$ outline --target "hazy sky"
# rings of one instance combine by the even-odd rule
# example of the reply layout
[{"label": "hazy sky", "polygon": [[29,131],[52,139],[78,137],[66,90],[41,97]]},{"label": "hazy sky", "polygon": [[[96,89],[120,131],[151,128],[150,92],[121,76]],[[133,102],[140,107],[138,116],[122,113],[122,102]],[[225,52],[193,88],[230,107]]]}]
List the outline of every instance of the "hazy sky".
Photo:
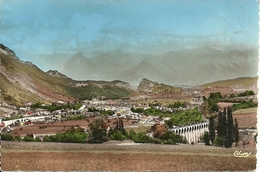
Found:
[{"label": "hazy sky", "polygon": [[191,48],[197,46],[209,45],[220,48],[223,47],[258,47],[258,18],[259,6],[256,0],[160,0],[145,0],[139,1],[135,0],[60,0],[56,1],[52,0],[3,0],[0,7],[1,22],[0,29],[0,42],[14,50],[20,59],[32,61],[36,63],[38,55],[49,55],[55,53],[66,53],[73,54],[81,51],[88,56],[102,52],[118,49],[131,52],[135,51],[143,53],[156,54],[160,54],[172,50],[183,48]]}]

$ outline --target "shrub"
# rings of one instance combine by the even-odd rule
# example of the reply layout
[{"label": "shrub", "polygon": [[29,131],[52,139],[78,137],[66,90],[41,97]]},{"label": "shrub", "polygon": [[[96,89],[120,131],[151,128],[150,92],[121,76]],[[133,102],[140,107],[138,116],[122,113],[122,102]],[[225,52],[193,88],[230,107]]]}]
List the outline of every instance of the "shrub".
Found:
[{"label": "shrub", "polygon": [[16,141],[22,141],[22,138],[19,136],[15,136],[14,139]]},{"label": "shrub", "polygon": [[[64,133],[58,133],[54,135],[48,136],[44,136],[43,141],[46,142],[55,142],[72,143],[86,143],[86,140],[88,136],[87,132],[86,134],[83,129],[79,127],[79,128],[74,129],[74,127],[72,127]],[[40,138],[38,138],[36,137],[35,141],[41,141]]]},{"label": "shrub", "polygon": [[214,145],[217,146],[223,147],[225,142],[225,138],[223,137],[218,136],[214,141]]},{"label": "shrub", "polygon": [[133,141],[136,143],[153,143],[154,142],[153,139],[152,139],[143,132],[141,132],[137,133],[133,138]]},{"label": "shrub", "polygon": [[13,135],[7,134],[1,134],[1,140],[9,141],[13,141],[15,139],[11,136]]},{"label": "shrub", "polygon": [[208,132],[205,132],[201,139],[202,140],[204,141],[205,145],[210,145],[209,134]]},{"label": "shrub", "polygon": [[38,137],[37,137],[33,140],[36,142],[41,142],[41,139]]},{"label": "shrub", "polygon": [[186,139],[185,141],[180,135],[178,135],[171,131],[168,131],[159,138],[161,140],[166,144],[171,144],[182,143],[186,143]]},{"label": "shrub", "polygon": [[50,140],[49,136],[44,136],[43,139],[44,142],[51,142],[51,138]]},{"label": "shrub", "polygon": [[127,134],[120,130],[111,130],[109,133],[109,138],[112,140],[121,140],[121,141],[126,139],[127,138]]},{"label": "shrub", "polygon": [[23,141],[29,142],[33,142],[34,140],[32,137],[26,136],[23,138]]},{"label": "shrub", "polygon": [[133,140],[133,139],[136,134],[136,133],[132,128],[129,132],[128,137],[129,139]]}]

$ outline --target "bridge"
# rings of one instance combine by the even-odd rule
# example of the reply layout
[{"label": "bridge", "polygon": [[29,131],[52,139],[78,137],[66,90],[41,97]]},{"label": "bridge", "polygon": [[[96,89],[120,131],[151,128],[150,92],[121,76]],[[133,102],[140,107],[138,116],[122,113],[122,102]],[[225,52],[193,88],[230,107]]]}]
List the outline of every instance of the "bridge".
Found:
[{"label": "bridge", "polygon": [[5,124],[3,128],[4,128],[10,125],[15,124],[15,122],[19,121],[17,122],[21,123],[19,122],[24,122],[25,120],[29,120],[33,122],[38,121],[44,121],[46,116],[40,116],[36,117],[28,117],[20,118],[11,120],[3,121],[0,122]]},{"label": "bridge", "polygon": [[198,123],[184,126],[179,127],[175,127],[168,129],[173,132],[180,135],[184,138],[186,138],[186,139],[189,144],[198,142],[202,136],[203,136],[206,131],[208,131],[209,122],[200,122],[202,123]]}]

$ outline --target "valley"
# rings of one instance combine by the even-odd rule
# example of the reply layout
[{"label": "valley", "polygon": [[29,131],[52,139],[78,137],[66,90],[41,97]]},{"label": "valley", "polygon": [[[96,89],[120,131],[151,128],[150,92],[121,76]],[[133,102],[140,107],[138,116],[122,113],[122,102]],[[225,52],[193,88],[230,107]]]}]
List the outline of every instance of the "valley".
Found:
[{"label": "valley", "polygon": [[[118,63],[109,60],[98,67],[99,60],[104,59],[104,54],[95,59],[86,59],[82,53],[78,53],[65,63],[67,66],[65,71],[50,70],[45,72],[30,62],[24,62],[17,57],[14,51],[1,44],[0,49],[1,67],[1,83],[0,88],[1,92],[1,126],[2,130],[1,137],[3,141],[2,148],[3,167],[7,170],[28,170],[28,162],[23,160],[38,156],[37,151],[46,158],[50,156],[57,156],[57,150],[62,155],[64,163],[71,163],[69,160],[72,156],[77,163],[85,156],[92,157],[91,170],[109,169],[116,170],[126,169],[133,170],[133,166],[128,167],[121,164],[110,163],[103,157],[120,157],[115,161],[126,164],[129,154],[135,159],[143,156],[149,160],[134,162],[138,170],[148,169],[153,170],[163,169],[168,170],[174,167],[180,170],[213,170],[214,164],[206,163],[202,166],[197,166],[195,162],[198,152],[202,153],[200,158],[228,157],[230,166],[221,170],[236,170],[255,169],[257,125],[257,96],[258,92],[257,83],[258,77],[238,77],[231,79],[223,79],[212,82],[202,82],[201,78],[207,77],[198,72],[196,82],[187,70],[187,76],[174,78],[177,69],[170,70],[171,65],[156,62],[156,57],[150,58],[137,56],[139,60],[134,60],[130,62],[126,59],[120,61],[115,55],[121,55],[127,58],[131,55],[120,52],[115,52],[108,55]],[[224,111],[230,107],[233,113],[232,119],[237,120],[238,125],[239,141],[231,143],[230,149],[224,147],[224,142],[218,143],[217,136],[211,146],[206,145],[205,135],[210,129],[210,120],[214,117],[215,132],[217,133],[220,112]],[[91,129],[92,125],[97,119],[102,121],[101,129],[106,133],[102,141],[96,140]],[[249,159],[239,160],[233,156],[235,150],[251,151],[252,155]],[[33,170],[45,169],[50,170],[49,165],[54,159],[50,157],[46,163],[37,162]],[[167,59],[172,64],[169,54],[179,54],[179,58],[188,56],[191,52],[170,52],[166,55],[160,56],[161,59]],[[183,158],[193,163],[180,166],[176,163],[170,163],[170,159],[176,159],[177,163]],[[153,164],[154,156],[159,156],[166,161],[159,166]],[[108,75],[116,74],[122,79],[110,80]],[[156,77],[163,73],[162,69],[174,75],[161,75],[161,80]],[[103,167],[92,165],[101,163],[101,156],[106,162]],[[8,166],[10,158],[16,162],[16,166]],[[201,84],[193,85],[185,82],[187,79]],[[22,160],[17,160],[13,157],[24,154]],[[223,71],[228,66],[222,66],[221,62],[213,61],[217,64],[221,63]],[[248,163],[245,167],[238,165],[243,162]],[[115,64],[113,71],[108,64]],[[215,162],[221,164],[227,161],[220,160]],[[171,85],[165,80],[177,82]],[[85,65],[85,70],[76,65]],[[60,165],[51,169],[60,170]],[[123,70],[120,69],[123,64],[127,64]],[[193,52],[201,57],[201,52]],[[219,66],[210,66],[215,70]],[[233,67],[237,69],[236,65],[242,65],[236,63]],[[87,169],[79,165],[79,169]],[[215,51],[209,48],[207,52]],[[72,170],[67,165],[66,170]],[[90,79],[85,80],[83,75]],[[229,63],[226,58],[225,63]],[[76,158],[75,153],[79,153]]]}]

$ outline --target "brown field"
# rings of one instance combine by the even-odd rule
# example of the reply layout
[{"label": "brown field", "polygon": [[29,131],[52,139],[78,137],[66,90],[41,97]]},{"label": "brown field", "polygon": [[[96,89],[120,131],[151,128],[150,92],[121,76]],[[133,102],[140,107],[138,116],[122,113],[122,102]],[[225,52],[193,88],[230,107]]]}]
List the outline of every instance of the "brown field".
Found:
[{"label": "brown field", "polygon": [[[85,171],[87,170],[92,171],[105,170],[120,171],[124,170],[133,171],[133,170],[140,171],[148,170],[153,171],[159,170],[164,171],[207,171],[211,170],[216,171],[246,171],[256,169],[256,146],[253,140],[251,140],[244,150],[240,141],[237,147],[234,146],[228,149],[212,146],[206,146],[200,143],[193,145],[168,145],[146,144],[135,144],[129,140],[124,141],[111,141],[100,144],[49,143],[9,142],[2,141],[2,145],[1,149],[2,155],[2,170],[7,171],[26,171],[30,170],[37,171],[43,171],[47,170],[54,171],[74,171],[78,170]],[[53,134],[58,132],[62,132],[62,129],[78,125],[85,129],[88,125],[87,120],[79,120],[77,121],[67,121],[57,123],[49,124],[47,128],[43,129],[38,129],[42,124],[37,124],[30,126],[24,126],[21,131],[19,126],[12,132],[13,136],[16,131],[18,135],[22,136],[29,133],[40,134]],[[239,128],[250,128],[256,126],[256,113],[234,113],[234,117],[238,118]],[[240,150],[243,152],[253,153],[248,157],[240,158],[234,156],[235,150]],[[138,128],[133,128],[138,131],[145,131],[149,129],[149,125]],[[124,126],[131,126],[131,121],[124,121]],[[110,126],[116,120],[110,120]]]},{"label": "brown field", "polygon": [[246,128],[251,129],[255,128],[253,129],[257,128],[257,117],[256,113],[250,113],[246,114],[236,114],[232,116],[237,119],[239,128]]},{"label": "brown field", "polygon": [[[245,149],[241,149],[241,145],[228,149],[212,146],[206,146],[202,144],[188,145],[166,145],[144,144],[135,144],[130,141],[111,141],[101,144],[47,143],[4,142],[2,142],[2,170],[6,171],[17,170],[25,171],[32,170],[47,170],[56,171],[60,170],[64,171],[87,170],[91,171],[104,170],[111,170],[115,171],[128,170],[135,170],[139,171],[148,170],[179,171],[207,171],[211,170],[224,171],[246,171],[256,169],[256,152],[254,144],[251,142],[252,146],[247,145]],[[238,158],[233,155],[235,150],[240,150],[244,152],[252,153],[249,157],[243,158]]]},{"label": "brown field", "polygon": [[[11,134],[12,136],[20,135],[21,137],[31,133],[33,134],[42,135],[52,134],[61,133],[67,130],[71,127],[75,127],[78,126],[84,129],[88,128],[89,123],[92,121],[92,118],[89,118],[89,122],[85,120],[75,120],[60,122],[48,123],[47,125],[46,123],[42,124],[34,124],[30,126],[25,126],[15,127]],[[115,119],[110,119],[109,123],[108,120],[105,120],[105,122],[111,126],[115,126],[114,125],[113,123],[117,120]],[[132,126],[131,124],[133,120],[123,120],[125,126]],[[46,128],[42,129],[38,128],[41,126],[46,126]]]}]

